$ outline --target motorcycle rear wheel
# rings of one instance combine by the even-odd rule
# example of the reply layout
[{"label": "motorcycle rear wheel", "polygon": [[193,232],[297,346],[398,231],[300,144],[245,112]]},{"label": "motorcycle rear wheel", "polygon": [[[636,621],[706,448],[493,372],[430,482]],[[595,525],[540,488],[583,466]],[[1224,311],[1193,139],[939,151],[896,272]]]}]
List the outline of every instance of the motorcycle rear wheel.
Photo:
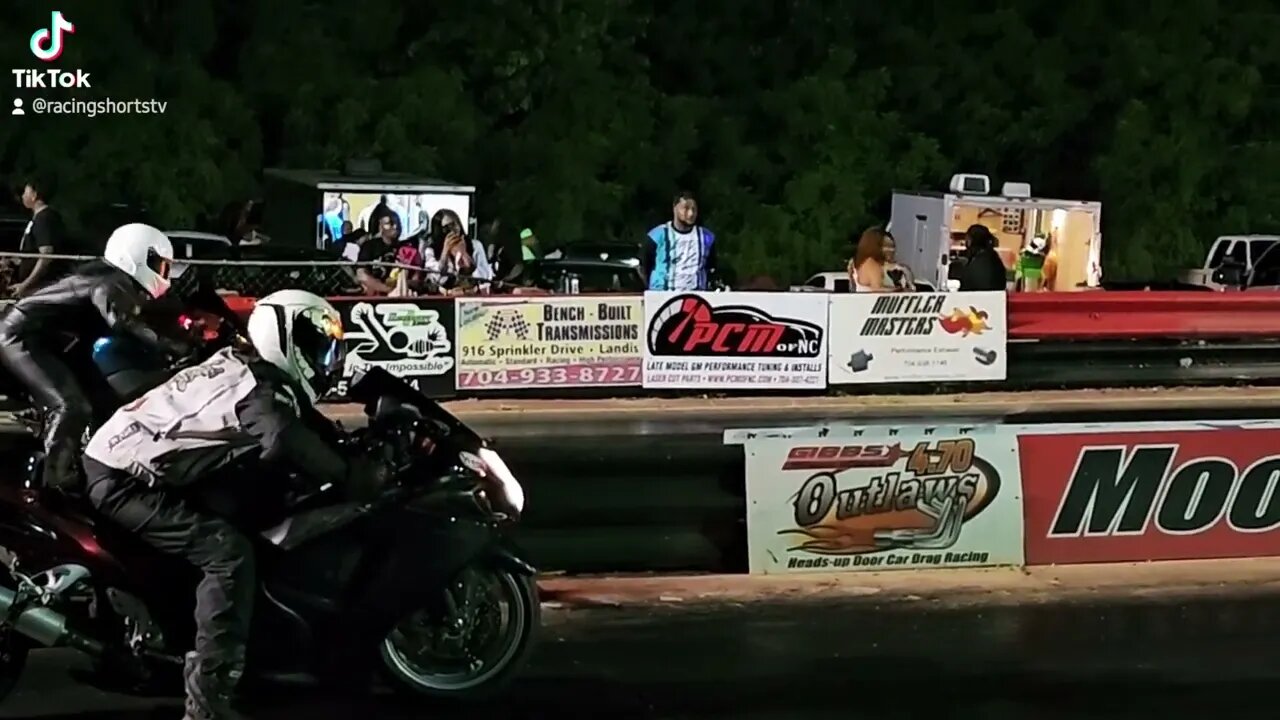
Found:
[{"label": "motorcycle rear wheel", "polygon": [[[516,675],[527,660],[540,625],[540,604],[535,579],[505,570],[468,568],[450,589],[450,611],[443,617],[424,609],[412,613],[401,620],[380,644],[380,654],[384,669],[399,689],[440,700],[466,702],[488,698],[501,690]],[[496,604],[504,605],[496,616],[491,612]],[[496,620],[499,627],[493,632],[485,633]]]}]

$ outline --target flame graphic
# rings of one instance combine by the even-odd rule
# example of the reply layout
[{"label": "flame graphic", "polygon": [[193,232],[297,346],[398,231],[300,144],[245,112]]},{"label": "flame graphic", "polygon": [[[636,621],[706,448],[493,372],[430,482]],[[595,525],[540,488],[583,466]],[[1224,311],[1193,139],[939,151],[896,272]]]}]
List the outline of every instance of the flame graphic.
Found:
[{"label": "flame graphic", "polygon": [[960,334],[964,336],[981,334],[990,328],[986,321],[989,316],[987,312],[970,306],[967,312],[958,308],[953,309],[949,315],[942,316],[939,323],[944,330],[951,334]]}]

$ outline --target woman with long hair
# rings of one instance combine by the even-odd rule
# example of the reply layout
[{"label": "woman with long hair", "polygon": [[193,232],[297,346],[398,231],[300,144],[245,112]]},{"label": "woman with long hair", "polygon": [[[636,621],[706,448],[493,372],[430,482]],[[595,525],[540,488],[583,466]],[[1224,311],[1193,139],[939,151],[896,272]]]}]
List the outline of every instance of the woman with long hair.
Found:
[{"label": "woman with long hair", "polygon": [[896,256],[896,241],[892,234],[886,231],[884,235],[883,250],[885,274],[895,291],[914,291],[915,285],[913,273],[909,267],[899,262]]},{"label": "woman with long hair", "polygon": [[430,246],[423,254],[428,271],[437,270],[443,274],[442,284],[447,284],[451,277],[470,277],[473,281],[487,283],[493,280],[493,273],[484,249],[480,242],[468,238],[462,220],[456,212],[446,208],[436,212],[431,220],[431,229],[428,241]]},{"label": "woman with long hair", "polygon": [[885,260],[884,247],[886,234],[879,226],[864,230],[858,241],[854,258],[850,261],[848,269],[851,285],[857,292],[889,292],[895,289],[891,286],[887,286],[885,280]]}]

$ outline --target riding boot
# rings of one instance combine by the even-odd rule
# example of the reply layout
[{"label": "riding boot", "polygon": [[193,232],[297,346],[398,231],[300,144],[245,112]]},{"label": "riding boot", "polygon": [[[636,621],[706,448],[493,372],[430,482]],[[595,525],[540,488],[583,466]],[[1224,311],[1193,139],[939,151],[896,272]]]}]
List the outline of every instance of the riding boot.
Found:
[{"label": "riding boot", "polygon": [[246,716],[235,710],[232,706],[233,689],[239,676],[239,669],[219,668],[209,671],[202,668],[202,663],[195,653],[187,653],[184,671],[184,680],[186,695],[184,720],[248,720]]}]

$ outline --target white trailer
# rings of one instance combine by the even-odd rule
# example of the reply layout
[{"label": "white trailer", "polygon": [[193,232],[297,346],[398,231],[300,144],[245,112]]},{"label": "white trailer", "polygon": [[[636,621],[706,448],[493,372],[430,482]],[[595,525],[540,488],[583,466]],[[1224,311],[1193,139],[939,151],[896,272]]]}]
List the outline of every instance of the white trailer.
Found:
[{"label": "white trailer", "polygon": [[896,241],[898,261],[909,266],[917,278],[945,289],[952,261],[963,254],[965,231],[973,224],[986,225],[997,239],[997,250],[1011,275],[1018,255],[1032,238],[1041,234],[1049,240],[1049,259],[1056,268],[1051,284],[1046,284],[1045,290],[1068,291],[1098,286],[1101,281],[1101,202],[1031,198],[1030,185],[1023,183],[1005,183],[999,196],[990,196],[990,179],[982,175],[961,174],[952,177],[949,193],[921,193],[893,192],[889,229]]}]

